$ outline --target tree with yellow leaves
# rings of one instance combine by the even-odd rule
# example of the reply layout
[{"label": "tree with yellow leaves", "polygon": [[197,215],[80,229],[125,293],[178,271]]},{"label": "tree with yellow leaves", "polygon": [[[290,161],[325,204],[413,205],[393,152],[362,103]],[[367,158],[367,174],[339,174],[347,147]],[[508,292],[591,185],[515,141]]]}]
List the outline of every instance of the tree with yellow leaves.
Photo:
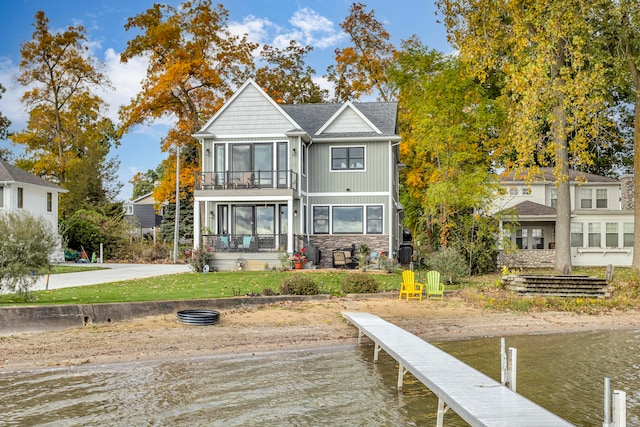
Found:
[{"label": "tree with yellow leaves", "polygon": [[503,104],[507,115],[507,125],[502,131],[503,160],[508,169],[522,170],[540,165],[550,165],[554,167],[557,188],[556,251],[555,270],[567,272],[571,270],[570,233],[571,208],[568,177],[570,164],[577,169],[591,162],[588,144],[598,140],[600,131],[609,127],[610,118],[606,116],[607,96],[606,67],[602,60],[602,52],[593,25],[591,4],[576,0],[550,1],[438,0],[439,9],[444,15],[450,42],[459,49],[461,58],[474,68],[474,74],[484,81],[493,72],[504,74]]},{"label": "tree with yellow leaves", "polygon": [[70,191],[61,197],[60,208],[62,217],[86,205],[91,207],[113,201],[119,188],[115,176],[115,161],[108,158],[110,148],[118,142],[114,124],[103,115],[104,103],[100,98],[92,94],[92,90],[109,84],[104,75],[100,72],[101,64],[87,53],[85,30],[82,26],[70,26],[66,30],[56,33],[51,32],[44,12],[38,11],[35,16],[33,39],[22,44],[19,82],[27,88],[21,100],[29,109],[29,117],[26,129],[10,136],[14,143],[24,145],[26,158],[18,161],[18,165],[56,183]]}]

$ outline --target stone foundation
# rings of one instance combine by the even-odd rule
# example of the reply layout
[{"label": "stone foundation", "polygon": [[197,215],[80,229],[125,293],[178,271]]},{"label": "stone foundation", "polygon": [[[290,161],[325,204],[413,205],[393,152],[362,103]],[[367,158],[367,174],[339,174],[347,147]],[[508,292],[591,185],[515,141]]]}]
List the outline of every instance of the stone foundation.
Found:
[{"label": "stone foundation", "polygon": [[368,246],[370,252],[380,252],[388,250],[389,235],[312,235],[310,238],[312,244],[318,246],[321,252],[321,258],[319,268],[333,268],[332,250],[339,248],[350,247],[353,243],[355,246],[355,254],[356,258],[359,254],[360,245],[365,244]]},{"label": "stone foundation", "polygon": [[506,265],[509,268],[553,268],[555,265],[555,250],[521,250],[511,253],[499,252],[497,259],[497,266],[499,269]]}]

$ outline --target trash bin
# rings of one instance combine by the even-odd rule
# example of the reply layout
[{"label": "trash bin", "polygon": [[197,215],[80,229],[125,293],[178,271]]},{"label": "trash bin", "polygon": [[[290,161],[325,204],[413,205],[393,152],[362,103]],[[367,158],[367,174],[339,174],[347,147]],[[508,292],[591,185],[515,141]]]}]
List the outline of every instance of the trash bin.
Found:
[{"label": "trash bin", "polygon": [[413,249],[412,245],[402,244],[404,245],[400,245],[398,252],[398,260],[400,264],[410,264],[412,260],[413,250]]}]

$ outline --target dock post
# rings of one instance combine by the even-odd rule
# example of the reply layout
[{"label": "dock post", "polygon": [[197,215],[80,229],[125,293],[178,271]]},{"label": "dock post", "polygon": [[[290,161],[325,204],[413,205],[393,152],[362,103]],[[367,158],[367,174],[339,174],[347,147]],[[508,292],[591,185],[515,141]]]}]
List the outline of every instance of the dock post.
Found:
[{"label": "dock post", "polygon": [[517,349],[509,347],[508,362],[509,370],[508,368],[509,380],[509,387],[512,391],[516,392],[517,367]]},{"label": "dock post", "polygon": [[358,342],[357,340],[358,345],[360,345],[362,341],[362,336],[363,338],[364,333],[360,328],[358,331]]},{"label": "dock post", "polygon": [[500,360],[501,366],[500,364],[501,379],[500,381],[502,385],[506,385],[507,379],[507,371],[506,350],[506,346],[505,337],[501,338]]},{"label": "dock post", "polygon": [[377,363],[378,361],[379,352],[380,348],[380,346],[376,341],[374,348],[374,363]]},{"label": "dock post", "polygon": [[404,375],[407,371],[402,364],[403,363],[399,363],[398,382],[398,390],[402,390],[403,378]]},{"label": "dock post", "polygon": [[443,427],[443,422],[444,414],[446,411],[445,407],[445,403],[439,396],[438,399],[437,420],[436,426],[439,427]]},{"label": "dock post", "polygon": [[613,395],[613,418],[615,427],[626,427],[626,392],[619,390],[614,390]]},{"label": "dock post", "polygon": [[606,377],[604,379],[604,416],[603,427],[611,427],[611,397],[610,378]]},{"label": "dock post", "polygon": [[515,392],[516,390],[517,364],[517,348],[509,348],[507,353],[506,349],[505,338],[501,338],[501,348],[500,352],[501,360],[501,384],[508,387]]}]

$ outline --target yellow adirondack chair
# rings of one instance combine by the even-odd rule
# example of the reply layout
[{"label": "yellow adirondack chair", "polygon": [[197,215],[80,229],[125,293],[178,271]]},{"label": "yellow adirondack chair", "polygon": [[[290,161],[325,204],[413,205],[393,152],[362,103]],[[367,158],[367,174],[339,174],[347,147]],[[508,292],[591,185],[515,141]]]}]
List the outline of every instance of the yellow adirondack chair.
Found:
[{"label": "yellow adirondack chair", "polygon": [[437,299],[444,300],[444,285],[440,281],[440,272],[433,270],[427,272],[427,284],[426,299]]},{"label": "yellow adirondack chair", "polygon": [[424,284],[415,282],[414,272],[410,270],[406,270],[402,272],[403,281],[400,286],[399,300],[403,298],[403,294],[408,302],[410,298],[415,298],[421,301],[423,297],[424,288]]}]

